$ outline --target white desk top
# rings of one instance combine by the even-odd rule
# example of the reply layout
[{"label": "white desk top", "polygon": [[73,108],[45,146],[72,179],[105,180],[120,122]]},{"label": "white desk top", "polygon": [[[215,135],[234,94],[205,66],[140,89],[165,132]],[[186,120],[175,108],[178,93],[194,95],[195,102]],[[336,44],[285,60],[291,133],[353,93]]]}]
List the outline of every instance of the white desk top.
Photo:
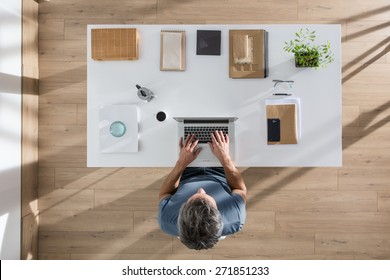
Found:
[{"label": "white desk top", "polygon": [[[177,159],[178,142],[176,116],[229,116],[238,117],[236,124],[236,165],[248,167],[255,166],[308,166],[342,166],[341,75],[341,42],[340,25],[88,25],[88,71],[88,155],[87,166],[92,167],[169,167],[174,165]],[[295,80],[291,93],[301,100],[301,137],[298,145],[267,145],[265,109],[265,99],[271,97],[274,91],[272,79]],[[230,79],[228,64],[228,29],[266,29],[269,33],[269,77],[264,79]],[[113,104],[134,104],[138,105],[139,131],[139,151],[135,153],[101,153],[99,145],[99,109],[103,106]],[[138,28],[139,40],[139,59],[135,61],[92,61],[91,56],[91,28]],[[284,41],[293,39],[295,32],[304,26],[316,31],[318,43],[330,42],[336,60],[325,69],[295,68],[292,54],[283,51]],[[160,33],[161,29],[186,30],[186,68],[185,72],[167,71],[160,71]],[[221,56],[196,56],[196,30],[206,30],[221,30]],[[153,91],[158,96],[149,103],[142,102],[137,96],[136,83]],[[163,122],[157,121],[155,115],[160,111],[167,113],[167,119]]]}]

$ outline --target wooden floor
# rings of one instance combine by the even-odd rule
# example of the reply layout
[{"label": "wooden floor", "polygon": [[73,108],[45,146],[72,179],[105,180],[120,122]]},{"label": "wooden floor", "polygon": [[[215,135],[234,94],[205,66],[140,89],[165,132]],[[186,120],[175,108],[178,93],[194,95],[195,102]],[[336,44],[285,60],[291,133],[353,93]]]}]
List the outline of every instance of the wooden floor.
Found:
[{"label": "wooden floor", "polygon": [[[390,5],[388,0],[323,1],[319,0],[178,0],[60,0],[40,4],[39,19],[40,104],[39,113],[39,207],[40,211],[39,258],[44,259],[390,259],[390,20]],[[247,222],[243,231],[222,241],[216,248],[205,252],[196,252],[185,248],[179,241],[160,232],[157,223],[157,194],[161,183],[170,169],[132,168],[86,168],[86,105],[87,99],[86,78],[86,25],[99,23],[128,23],[132,24],[181,23],[338,23],[342,24],[343,92],[343,168],[248,168],[242,170],[248,189]]]}]

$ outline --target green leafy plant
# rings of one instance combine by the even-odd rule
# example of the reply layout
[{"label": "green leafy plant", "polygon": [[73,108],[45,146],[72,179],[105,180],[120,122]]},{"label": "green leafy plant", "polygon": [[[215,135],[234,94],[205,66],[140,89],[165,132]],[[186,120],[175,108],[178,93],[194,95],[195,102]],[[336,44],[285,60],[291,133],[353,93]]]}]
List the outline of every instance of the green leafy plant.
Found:
[{"label": "green leafy plant", "polygon": [[295,39],[285,43],[284,50],[289,53],[293,53],[295,58],[295,63],[297,67],[312,67],[316,69],[319,67],[326,68],[328,64],[334,61],[334,55],[331,50],[330,42],[328,40],[326,44],[316,45],[313,44],[316,38],[315,31],[310,31],[308,28],[302,29],[295,33],[296,37]]}]

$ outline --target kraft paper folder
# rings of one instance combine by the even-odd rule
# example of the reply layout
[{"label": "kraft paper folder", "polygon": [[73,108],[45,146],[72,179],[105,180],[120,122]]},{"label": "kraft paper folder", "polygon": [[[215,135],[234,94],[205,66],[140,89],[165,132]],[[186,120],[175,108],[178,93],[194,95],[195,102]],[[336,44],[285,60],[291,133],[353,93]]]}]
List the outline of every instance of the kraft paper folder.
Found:
[{"label": "kraft paper folder", "polygon": [[91,43],[92,59],[95,60],[105,61],[114,60],[138,60],[138,34],[136,28],[106,28],[102,29],[91,29]]},{"label": "kraft paper folder", "polygon": [[300,113],[300,100],[296,98],[286,98],[282,99],[267,99],[265,103],[266,105],[266,119],[280,119],[280,142],[267,142],[271,145],[276,144],[297,144],[301,136]]},{"label": "kraft paper folder", "polygon": [[251,30],[229,30],[229,78],[264,78],[268,76],[268,35],[267,31],[260,29],[255,29]]},{"label": "kraft paper folder", "polygon": [[160,55],[160,70],[165,71],[185,71],[185,50],[186,48],[185,31],[181,31],[161,30]]}]

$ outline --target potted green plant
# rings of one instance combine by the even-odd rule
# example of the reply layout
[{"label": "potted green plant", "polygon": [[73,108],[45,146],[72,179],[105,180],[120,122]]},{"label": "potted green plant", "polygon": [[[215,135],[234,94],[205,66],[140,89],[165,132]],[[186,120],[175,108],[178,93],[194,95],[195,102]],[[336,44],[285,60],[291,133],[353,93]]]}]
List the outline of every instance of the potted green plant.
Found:
[{"label": "potted green plant", "polygon": [[295,58],[295,63],[296,67],[312,67],[316,69],[320,67],[325,68],[329,64],[334,61],[334,55],[331,50],[330,42],[328,41],[324,44],[318,45],[314,45],[313,42],[315,41],[316,37],[315,31],[310,31],[308,28],[302,29],[295,33],[296,37],[295,39],[285,43],[284,50],[289,53],[293,53]]}]

